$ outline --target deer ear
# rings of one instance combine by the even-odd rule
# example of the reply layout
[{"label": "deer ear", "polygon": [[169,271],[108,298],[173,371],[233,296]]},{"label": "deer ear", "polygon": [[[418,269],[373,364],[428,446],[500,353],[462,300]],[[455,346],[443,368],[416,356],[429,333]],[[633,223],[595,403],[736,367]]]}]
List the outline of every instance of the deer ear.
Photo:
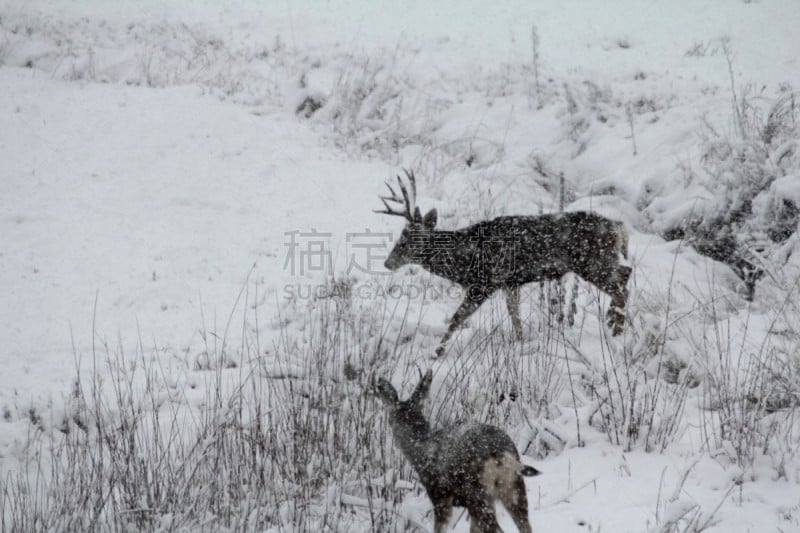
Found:
[{"label": "deer ear", "polygon": [[423,225],[429,229],[434,229],[437,223],[438,217],[437,210],[433,208],[426,213],[423,220]]},{"label": "deer ear", "polygon": [[422,378],[416,389],[412,395],[412,400],[416,403],[423,401],[429,392],[432,381],[433,374],[430,368]]},{"label": "deer ear", "polygon": [[414,214],[414,222],[418,222],[416,223],[422,222],[422,216],[419,207],[415,207]]},{"label": "deer ear", "polygon": [[393,404],[398,402],[398,396],[396,391],[392,385],[385,378],[380,378],[375,386],[375,390],[380,398],[386,403]]}]

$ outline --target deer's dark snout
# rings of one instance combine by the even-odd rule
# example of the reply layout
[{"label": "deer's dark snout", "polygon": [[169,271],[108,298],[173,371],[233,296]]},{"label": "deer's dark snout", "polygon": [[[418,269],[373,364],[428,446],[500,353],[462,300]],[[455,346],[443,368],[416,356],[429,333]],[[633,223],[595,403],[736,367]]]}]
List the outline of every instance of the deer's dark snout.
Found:
[{"label": "deer's dark snout", "polygon": [[408,263],[408,261],[403,251],[404,248],[403,243],[398,243],[392,250],[387,258],[384,263],[384,266],[387,270],[394,271]]},{"label": "deer's dark snout", "polygon": [[393,271],[400,267],[401,265],[398,260],[394,257],[390,255],[386,260],[384,263],[384,267],[388,270]]}]

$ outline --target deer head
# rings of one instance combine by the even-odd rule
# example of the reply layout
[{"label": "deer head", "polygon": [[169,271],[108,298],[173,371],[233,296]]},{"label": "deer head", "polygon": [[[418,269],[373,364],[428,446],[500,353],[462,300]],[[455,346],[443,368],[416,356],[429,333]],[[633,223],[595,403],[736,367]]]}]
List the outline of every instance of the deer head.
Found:
[{"label": "deer head", "polygon": [[430,389],[433,375],[430,368],[422,378],[414,391],[407,400],[401,402],[395,389],[390,382],[383,378],[379,379],[375,388],[378,395],[385,404],[389,413],[390,423],[395,427],[400,427],[416,428],[422,422],[426,426],[422,410],[424,401]]},{"label": "deer head", "polygon": [[430,427],[423,413],[423,403],[430,389],[432,378],[432,371],[429,369],[408,399],[401,402],[394,387],[385,378],[380,378],[375,386],[375,390],[385,405],[389,415],[389,420],[397,445],[415,466],[424,470],[423,464],[426,459],[424,449],[430,433]]},{"label": "deer head", "polygon": [[[400,176],[396,176],[401,195],[398,195],[394,188],[387,181],[386,185],[392,195],[380,197],[386,209],[374,212],[404,217],[407,223],[398,240],[384,264],[388,270],[395,270],[406,264],[419,262],[430,248],[428,244],[433,233],[437,222],[437,214],[436,209],[432,209],[422,217],[419,207],[415,207],[416,195],[416,184],[413,172],[404,169],[408,182],[409,187],[407,188]],[[403,207],[399,209],[389,205],[389,201]]]}]

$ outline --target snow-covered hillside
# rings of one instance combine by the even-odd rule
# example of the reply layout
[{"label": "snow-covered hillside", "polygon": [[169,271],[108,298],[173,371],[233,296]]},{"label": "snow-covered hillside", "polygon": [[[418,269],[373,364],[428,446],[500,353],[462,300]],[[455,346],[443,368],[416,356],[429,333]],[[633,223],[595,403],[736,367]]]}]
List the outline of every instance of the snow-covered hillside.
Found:
[{"label": "snow-covered hillside", "polygon": [[[141,529],[145,530],[392,531],[431,530],[430,503],[405,459],[395,449],[380,403],[368,391],[374,377],[385,376],[406,393],[426,367],[435,370],[429,413],[436,425],[467,417],[503,426],[525,458],[545,473],[526,482],[536,531],[800,531],[800,463],[796,415],[800,378],[797,282],[800,277],[800,124],[799,10],[794,1],[664,0],[497,2],[205,2],[0,0],[0,128],[2,347],[0,351],[0,508],[4,530]],[[385,186],[404,167],[416,172],[421,210],[437,207],[440,227],[452,229],[499,215],[557,212],[561,192],[568,210],[592,210],[625,223],[630,236],[631,279],[625,332],[613,338],[603,323],[609,297],[569,275],[562,284],[530,285],[523,290],[524,341],[515,342],[502,296],[483,305],[438,360],[432,354],[460,300],[450,283],[411,266],[390,275],[381,264],[403,227],[399,219],[376,214]],[[455,513],[454,530],[467,531],[467,516]]]}]

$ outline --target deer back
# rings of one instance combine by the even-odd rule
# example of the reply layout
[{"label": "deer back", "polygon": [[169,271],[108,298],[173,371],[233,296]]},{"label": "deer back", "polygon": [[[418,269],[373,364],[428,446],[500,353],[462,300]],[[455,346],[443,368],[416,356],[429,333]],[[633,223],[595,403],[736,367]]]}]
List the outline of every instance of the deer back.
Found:
[{"label": "deer back", "polygon": [[621,251],[617,230],[617,223],[594,213],[582,212],[572,212],[535,216],[503,216],[455,231],[430,231],[426,239],[419,237],[417,241],[426,243],[426,248],[416,250],[421,265],[433,273],[465,286],[476,285],[515,286],[530,282],[557,278],[570,271],[594,279],[599,274],[612,271]]},{"label": "deer back", "polygon": [[444,428],[434,433],[439,440],[439,445],[436,450],[436,461],[438,469],[445,473],[445,477],[455,486],[476,481],[482,471],[487,460],[501,457],[508,452],[518,460],[517,450],[509,436],[501,429],[492,425],[472,423],[460,426]]}]

